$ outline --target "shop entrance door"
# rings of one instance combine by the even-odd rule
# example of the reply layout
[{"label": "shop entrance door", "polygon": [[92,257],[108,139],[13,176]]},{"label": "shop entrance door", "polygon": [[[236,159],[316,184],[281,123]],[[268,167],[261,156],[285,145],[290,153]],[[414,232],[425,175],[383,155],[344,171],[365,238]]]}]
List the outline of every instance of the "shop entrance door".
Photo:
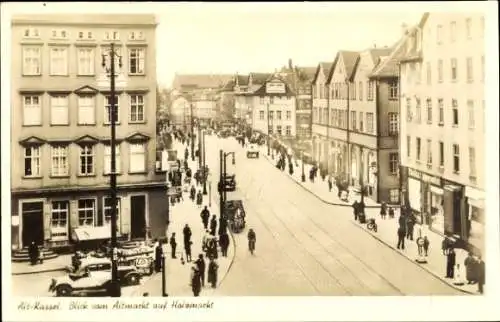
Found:
[{"label": "shop entrance door", "polygon": [[33,241],[39,245],[43,245],[44,238],[43,215],[43,202],[24,202],[21,207],[22,215],[22,244],[24,248],[31,244]]},{"label": "shop entrance door", "polygon": [[145,219],[146,211],[146,195],[138,195],[136,196],[131,196],[130,200],[131,206],[131,214],[130,212],[131,220],[131,238],[134,239],[141,238],[145,238],[146,234],[146,217]]}]

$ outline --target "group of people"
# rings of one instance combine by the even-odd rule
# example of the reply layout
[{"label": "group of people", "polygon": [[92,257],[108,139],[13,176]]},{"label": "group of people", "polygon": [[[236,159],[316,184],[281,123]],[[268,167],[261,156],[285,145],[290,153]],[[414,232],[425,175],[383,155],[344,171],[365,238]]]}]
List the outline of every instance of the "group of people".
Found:
[{"label": "group of people", "polygon": [[[397,234],[398,238],[397,249],[405,250],[405,239],[413,241],[414,239],[414,227],[416,223],[416,219],[410,207],[402,207],[400,211],[400,215],[398,221],[398,225]],[[424,252],[427,254],[429,251]]]}]

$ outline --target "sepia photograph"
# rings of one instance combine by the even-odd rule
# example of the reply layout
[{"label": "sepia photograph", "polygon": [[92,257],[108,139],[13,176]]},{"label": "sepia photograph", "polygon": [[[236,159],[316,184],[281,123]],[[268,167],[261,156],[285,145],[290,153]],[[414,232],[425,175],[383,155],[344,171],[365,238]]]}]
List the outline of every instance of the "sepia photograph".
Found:
[{"label": "sepia photograph", "polygon": [[[140,309],[109,298],[168,298],[173,309],[219,297],[328,297],[332,303],[345,297],[442,297],[475,302],[498,289],[498,205],[488,208],[498,200],[498,102],[487,100],[487,79],[498,77],[498,52],[489,52],[486,24],[499,19],[484,6],[460,11],[451,4],[427,7],[414,3],[384,11],[391,3],[377,3],[381,10],[368,10],[360,3],[347,12],[340,3],[290,4],[129,3],[37,3],[34,8],[12,6],[2,26],[2,96],[9,96],[6,103],[2,100],[2,182],[2,231],[2,262],[10,288],[2,290],[4,297],[70,300],[69,309],[88,309],[92,299],[107,309]],[[50,304],[21,302],[12,307],[22,311],[51,310]],[[498,33],[491,40],[498,51]],[[171,302],[177,297],[187,298],[187,302]],[[495,169],[489,172],[488,158]]]}]

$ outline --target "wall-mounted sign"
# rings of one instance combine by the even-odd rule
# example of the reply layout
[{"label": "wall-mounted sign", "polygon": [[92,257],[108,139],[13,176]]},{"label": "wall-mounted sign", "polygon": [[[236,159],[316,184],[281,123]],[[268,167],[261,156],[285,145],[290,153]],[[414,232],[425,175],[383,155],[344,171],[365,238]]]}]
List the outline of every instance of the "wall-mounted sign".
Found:
[{"label": "wall-mounted sign", "polygon": [[284,83],[280,82],[269,82],[267,83],[266,84],[266,93],[271,94],[282,94],[286,93],[286,88]]},{"label": "wall-mounted sign", "polygon": [[409,168],[408,171],[409,176],[415,178],[419,179],[424,182],[430,183],[436,186],[442,186],[440,178],[433,176],[427,174],[411,168]]}]

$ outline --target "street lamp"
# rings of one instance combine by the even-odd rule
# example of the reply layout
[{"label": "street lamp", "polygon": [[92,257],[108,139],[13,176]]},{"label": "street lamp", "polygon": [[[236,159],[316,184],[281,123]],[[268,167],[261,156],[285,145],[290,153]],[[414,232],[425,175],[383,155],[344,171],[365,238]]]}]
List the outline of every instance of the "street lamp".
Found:
[{"label": "street lamp", "polygon": [[270,153],[270,126],[269,122],[270,118],[269,111],[269,102],[267,105],[267,154],[269,157]]},{"label": "street lamp", "polygon": [[206,151],[206,147],[205,140],[206,132],[205,129],[202,133],[202,146],[203,164],[203,194],[206,195],[207,195],[207,188],[206,184],[208,173],[206,165],[206,156],[205,158]]},{"label": "street lamp", "polygon": [[211,207],[211,189],[212,183],[211,179],[211,175],[209,172],[208,176],[207,180],[208,178],[209,190],[209,207]]},{"label": "street lamp", "polygon": [[193,103],[190,103],[191,122],[191,157],[192,161],[195,161],[194,150],[194,127],[193,110]]},{"label": "street lamp", "polygon": [[220,169],[219,174],[220,172],[219,184],[218,188],[219,192],[220,214],[220,219],[221,223],[225,218],[224,209],[224,204],[227,198],[227,196],[225,187],[226,167],[226,160],[227,156],[232,155],[232,163],[234,166],[235,162],[235,153],[233,152],[229,152],[225,153],[221,148],[220,153]]},{"label": "street lamp", "polygon": [[117,77],[115,67],[115,59],[118,58],[118,65],[120,69],[122,66],[122,58],[115,50],[114,43],[110,43],[110,48],[107,52],[107,56],[109,56],[110,64],[109,69],[106,65],[106,54],[102,54],[102,67],[106,72],[110,79],[110,104],[108,114],[110,121],[111,132],[110,147],[111,157],[110,172],[111,212],[111,225],[112,271],[112,276],[110,288],[110,295],[113,297],[121,297],[121,289],[118,275],[117,258],[117,188],[116,165],[116,118],[117,114],[116,107],[116,100],[115,77]]}]

